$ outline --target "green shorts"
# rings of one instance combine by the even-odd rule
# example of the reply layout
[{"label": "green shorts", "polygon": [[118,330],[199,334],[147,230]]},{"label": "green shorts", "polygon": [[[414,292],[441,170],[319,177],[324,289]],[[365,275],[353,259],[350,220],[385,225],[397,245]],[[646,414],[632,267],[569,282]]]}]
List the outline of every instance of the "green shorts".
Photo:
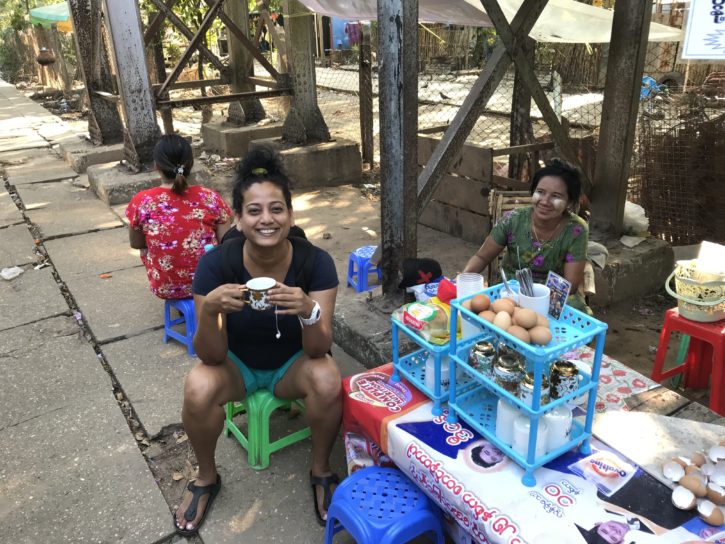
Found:
[{"label": "green shorts", "polygon": [[245,385],[246,395],[251,395],[260,388],[264,388],[274,394],[274,390],[277,384],[283,377],[287,371],[304,352],[300,350],[289,358],[281,367],[271,370],[265,370],[253,369],[244,364],[237,356],[230,351],[226,354],[236,365],[239,369]]}]

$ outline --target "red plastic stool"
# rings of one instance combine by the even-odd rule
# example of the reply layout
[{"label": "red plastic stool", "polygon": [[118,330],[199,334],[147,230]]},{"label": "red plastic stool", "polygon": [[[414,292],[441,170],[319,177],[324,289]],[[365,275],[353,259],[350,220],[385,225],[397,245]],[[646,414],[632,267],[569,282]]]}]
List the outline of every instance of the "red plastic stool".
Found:
[{"label": "red plastic stool", "polygon": [[[667,310],[652,371],[652,379],[660,383],[669,377],[684,372],[685,384],[690,387],[707,388],[710,376],[710,397],[709,408],[721,415],[725,415],[725,396],[721,393],[725,382],[725,320],[712,323],[705,323],[690,320],[680,316],[677,307]],[[670,338],[671,332],[679,332],[690,336],[689,350],[685,362],[664,372],[663,368]]]}]

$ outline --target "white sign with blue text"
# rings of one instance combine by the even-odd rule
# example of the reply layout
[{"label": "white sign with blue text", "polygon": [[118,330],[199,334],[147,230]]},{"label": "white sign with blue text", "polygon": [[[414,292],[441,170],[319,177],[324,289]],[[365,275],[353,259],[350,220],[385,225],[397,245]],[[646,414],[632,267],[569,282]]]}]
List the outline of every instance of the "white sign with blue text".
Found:
[{"label": "white sign with blue text", "polygon": [[681,51],[681,58],[685,60],[725,60],[725,0],[691,0],[683,44]]}]

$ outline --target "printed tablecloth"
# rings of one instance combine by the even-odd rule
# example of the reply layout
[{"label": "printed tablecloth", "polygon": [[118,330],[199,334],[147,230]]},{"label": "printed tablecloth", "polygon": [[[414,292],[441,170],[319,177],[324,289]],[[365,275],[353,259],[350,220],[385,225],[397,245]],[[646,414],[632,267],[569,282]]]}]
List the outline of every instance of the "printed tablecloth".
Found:
[{"label": "printed tablecloth", "polygon": [[[433,403],[406,381],[391,382],[392,363],[378,368],[346,379],[343,417],[349,466],[353,470],[369,464],[395,464],[425,491],[445,512],[451,526],[449,532],[457,543],[558,544],[576,543],[643,544],[651,542],[681,544],[688,542],[725,542],[725,527],[711,527],[700,520],[695,513],[677,510],[672,504],[670,490],[624,457],[596,440],[592,440],[593,454],[585,456],[574,450],[535,471],[536,485],[530,488],[520,483],[524,471],[465,423],[447,424],[444,416],[434,417],[431,412]],[[604,357],[596,411],[626,409],[623,398],[651,388],[657,384],[614,360]],[[582,348],[566,356],[585,361],[593,355],[589,348]]]}]

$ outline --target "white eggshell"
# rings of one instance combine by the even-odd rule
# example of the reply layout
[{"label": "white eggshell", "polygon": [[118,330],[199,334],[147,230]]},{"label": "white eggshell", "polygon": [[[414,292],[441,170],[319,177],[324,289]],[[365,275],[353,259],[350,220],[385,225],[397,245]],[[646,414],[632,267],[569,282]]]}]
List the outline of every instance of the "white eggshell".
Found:
[{"label": "white eggshell", "polygon": [[725,459],[725,446],[718,445],[713,447],[708,451],[708,455],[711,461],[716,462],[720,460]]},{"label": "white eggshell", "polygon": [[672,493],[672,502],[675,507],[682,510],[690,510],[696,506],[696,496],[688,489],[681,486],[677,486]]},{"label": "white eggshell", "polygon": [[707,462],[700,467],[700,469],[704,476],[709,477],[711,477],[715,470],[715,465],[711,463]]},{"label": "white eggshell", "polygon": [[679,464],[673,461],[663,464],[663,475],[668,479],[674,482],[678,482],[685,474],[683,467]]}]

